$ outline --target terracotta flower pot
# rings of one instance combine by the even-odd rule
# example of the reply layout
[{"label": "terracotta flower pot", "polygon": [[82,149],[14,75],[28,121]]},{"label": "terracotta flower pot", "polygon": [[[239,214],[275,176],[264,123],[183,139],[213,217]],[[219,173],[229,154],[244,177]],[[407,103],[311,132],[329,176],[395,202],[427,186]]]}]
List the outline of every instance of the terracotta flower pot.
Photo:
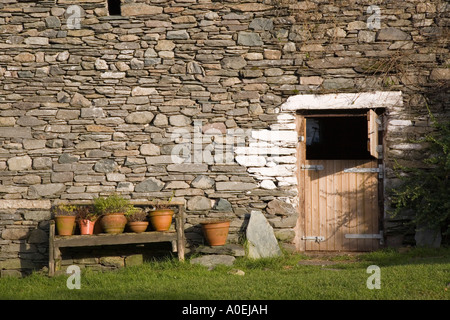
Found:
[{"label": "terracotta flower pot", "polygon": [[75,222],[75,216],[56,216],[55,219],[56,223],[56,227],[58,235],[68,236],[72,235],[76,225]]},{"label": "terracotta flower pot", "polygon": [[205,222],[201,223],[204,236],[207,242],[211,246],[218,246],[225,245],[228,236],[230,221],[214,221],[210,222]]},{"label": "terracotta flower pot", "polygon": [[149,212],[149,218],[151,223],[153,227],[156,231],[165,231],[169,230],[170,227],[172,222],[172,216],[173,218],[174,211],[170,209],[161,209]]},{"label": "terracotta flower pot", "polygon": [[86,219],[80,219],[78,225],[79,223],[80,233],[82,235],[92,235],[94,230],[95,222],[97,221],[93,221]]},{"label": "terracotta flower pot", "polygon": [[134,221],[132,222],[128,222],[128,226],[131,231],[137,233],[145,232],[148,226],[149,222],[147,221]]},{"label": "terracotta flower pot", "polygon": [[123,232],[127,223],[127,219],[123,213],[114,213],[112,214],[107,214],[103,216],[100,222],[102,226],[104,232],[114,234]]}]

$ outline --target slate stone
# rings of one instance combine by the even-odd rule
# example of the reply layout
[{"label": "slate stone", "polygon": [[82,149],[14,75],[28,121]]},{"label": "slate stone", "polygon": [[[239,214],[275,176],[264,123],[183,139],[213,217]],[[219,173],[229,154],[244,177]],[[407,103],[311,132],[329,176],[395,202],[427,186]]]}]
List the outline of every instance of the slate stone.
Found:
[{"label": "slate stone", "polygon": [[239,32],[238,37],[238,43],[239,45],[250,46],[262,46],[263,44],[263,42],[260,37],[259,34],[250,32],[246,32],[242,31],[243,32]]},{"label": "slate stone", "polygon": [[97,162],[96,163],[94,167],[94,170],[97,172],[107,173],[115,171],[118,167],[117,163],[114,160],[110,159],[104,159]]},{"label": "slate stone", "polygon": [[161,181],[152,177],[147,179],[136,185],[135,190],[137,192],[150,192],[159,191],[163,188],[165,184]]},{"label": "slate stone", "polygon": [[240,57],[227,57],[222,60],[222,67],[226,69],[233,69],[237,70],[241,69],[247,65],[247,63],[245,59],[243,57],[239,56]]},{"label": "slate stone", "polygon": [[36,230],[31,231],[28,238],[27,242],[30,243],[35,244],[44,243],[48,242],[49,238],[47,234],[44,230],[38,229],[34,229]]},{"label": "slate stone", "polygon": [[212,207],[211,200],[208,198],[201,196],[195,196],[187,201],[187,209],[193,211],[197,211],[210,210]]},{"label": "slate stone", "polygon": [[190,38],[188,32],[185,30],[177,30],[175,31],[168,31],[167,34],[167,39],[170,40],[186,40]]},{"label": "slate stone", "polygon": [[256,30],[262,30],[269,31],[273,29],[273,23],[272,19],[260,18],[256,18],[250,23],[249,28]]},{"label": "slate stone", "polygon": [[215,181],[207,176],[203,175],[198,175],[191,183],[192,187],[202,189],[209,189],[213,187],[215,182]]},{"label": "slate stone", "polygon": [[279,256],[282,254],[281,250],[279,246],[273,230],[269,223],[261,211],[252,211],[250,217],[246,231],[246,236],[248,243],[248,257],[257,259],[261,258]]},{"label": "slate stone", "polygon": [[150,123],[153,119],[154,117],[153,113],[148,111],[143,111],[145,112],[134,112],[129,115],[125,118],[126,123],[142,124],[146,124]]},{"label": "slate stone", "polygon": [[32,164],[32,159],[27,155],[23,156],[19,156],[11,158],[7,160],[8,167],[10,171],[20,171],[30,169]]},{"label": "slate stone", "polygon": [[270,214],[275,215],[285,216],[296,215],[297,213],[293,205],[284,201],[276,199],[274,199],[268,203],[266,211]]},{"label": "slate stone", "polygon": [[65,185],[62,183],[52,183],[48,184],[34,185],[29,188],[29,193],[30,195],[43,197],[47,196],[51,196],[55,194],[63,192],[65,189]]},{"label": "slate stone", "polygon": [[65,153],[59,157],[58,162],[62,164],[67,163],[73,163],[78,161],[79,160],[79,156],[69,154]]},{"label": "slate stone", "polygon": [[214,208],[214,210],[228,212],[232,211],[232,207],[231,203],[228,200],[221,198],[215,203]]},{"label": "slate stone", "polygon": [[21,126],[26,127],[32,127],[44,125],[46,124],[46,122],[37,118],[38,117],[28,116],[23,116],[18,119],[16,123]]},{"label": "slate stone", "polygon": [[253,183],[239,182],[216,182],[216,190],[221,191],[236,191],[251,190],[257,188],[257,185]]},{"label": "slate stone", "polygon": [[376,37],[378,41],[387,41],[406,40],[410,40],[411,36],[405,32],[401,31],[402,30],[395,28],[391,27],[389,28],[385,28],[380,30],[377,35]]}]

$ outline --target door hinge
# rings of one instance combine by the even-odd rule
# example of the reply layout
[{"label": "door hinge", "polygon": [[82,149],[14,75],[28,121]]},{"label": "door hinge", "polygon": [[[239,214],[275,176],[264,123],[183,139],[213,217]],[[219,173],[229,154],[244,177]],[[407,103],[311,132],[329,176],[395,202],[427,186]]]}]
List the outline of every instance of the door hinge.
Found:
[{"label": "door hinge", "polygon": [[378,234],[345,234],[345,238],[348,239],[379,239],[380,243],[380,245],[382,245],[384,244],[384,240],[383,231],[379,231],[381,232]]},{"label": "door hinge", "polygon": [[383,165],[380,164],[378,168],[344,168],[344,172],[349,173],[378,173],[379,177],[379,178],[383,178]]},{"label": "door hinge", "polygon": [[324,166],[322,165],[302,165],[301,168],[303,170],[312,170],[316,171],[323,170],[324,168]]}]

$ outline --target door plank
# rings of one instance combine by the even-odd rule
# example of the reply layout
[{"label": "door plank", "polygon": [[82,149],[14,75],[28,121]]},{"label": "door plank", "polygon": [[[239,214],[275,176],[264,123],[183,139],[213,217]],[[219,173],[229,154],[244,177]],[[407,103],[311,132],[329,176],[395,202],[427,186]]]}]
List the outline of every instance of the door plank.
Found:
[{"label": "door plank", "polygon": [[[365,196],[364,173],[355,173],[355,177],[357,182],[355,191],[356,199],[356,215],[355,217],[357,229],[356,227],[357,232],[355,233],[361,234],[366,233],[365,230],[364,220],[365,210],[364,201]],[[356,246],[358,251],[364,250],[365,240],[363,239],[356,239]],[[365,165],[361,161],[357,161],[355,168],[363,168]]]},{"label": "door plank", "polygon": [[378,116],[375,111],[374,112],[371,108],[367,113],[368,141],[368,150],[371,155],[377,160],[379,156],[377,148],[379,139],[378,130]]},{"label": "door plank", "polygon": [[327,160],[325,164],[326,180],[326,205],[327,209],[326,222],[326,243],[325,241],[327,251],[333,251],[337,249],[335,249],[336,237],[336,229],[335,218],[336,212],[334,202],[335,204],[335,192],[334,188],[335,168],[335,162],[331,160]]}]

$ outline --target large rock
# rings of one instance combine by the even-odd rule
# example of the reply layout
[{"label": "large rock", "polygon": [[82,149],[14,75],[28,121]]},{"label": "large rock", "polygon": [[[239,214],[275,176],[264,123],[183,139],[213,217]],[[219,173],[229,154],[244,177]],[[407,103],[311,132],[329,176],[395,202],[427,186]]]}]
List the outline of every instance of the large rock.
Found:
[{"label": "large rock", "polygon": [[252,211],[250,217],[246,232],[246,236],[248,243],[248,258],[260,258],[280,256],[282,253],[277,240],[274,234],[273,228],[272,228],[267,220],[264,216],[262,212],[258,211]]}]

